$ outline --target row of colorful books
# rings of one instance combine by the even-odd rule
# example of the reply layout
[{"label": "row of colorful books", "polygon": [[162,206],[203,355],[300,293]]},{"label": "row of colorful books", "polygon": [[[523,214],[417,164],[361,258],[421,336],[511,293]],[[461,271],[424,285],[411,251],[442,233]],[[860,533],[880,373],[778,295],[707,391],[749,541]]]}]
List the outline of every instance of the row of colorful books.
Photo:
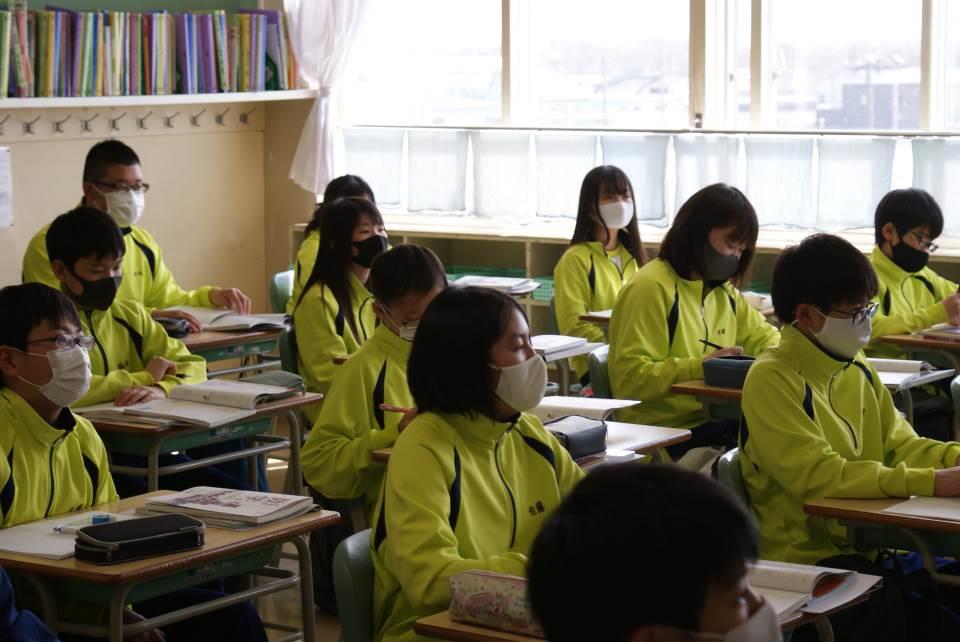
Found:
[{"label": "row of colorful books", "polygon": [[299,85],[298,72],[283,12],[266,10],[242,10],[236,13],[219,10],[187,13],[98,11],[75,11],[49,6],[43,10],[28,10],[26,0],[12,0],[0,14],[0,52],[10,52],[0,56],[0,87],[8,87],[8,97],[50,97],[185,94],[296,89]]}]

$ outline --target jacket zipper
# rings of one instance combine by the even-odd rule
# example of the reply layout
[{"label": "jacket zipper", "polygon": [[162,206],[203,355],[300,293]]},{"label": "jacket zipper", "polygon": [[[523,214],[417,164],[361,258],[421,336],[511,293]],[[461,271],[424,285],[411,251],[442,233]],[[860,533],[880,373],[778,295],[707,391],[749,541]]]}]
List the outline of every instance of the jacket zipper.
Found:
[{"label": "jacket zipper", "polygon": [[515,545],[517,525],[517,508],[515,498],[503,475],[500,465],[499,458],[499,448],[502,440],[509,431],[508,429],[497,441],[495,445],[494,452],[495,463],[499,478],[508,495],[511,504],[513,520],[512,523],[512,529],[510,543],[511,550]]},{"label": "jacket zipper", "polygon": [[91,334],[93,337],[97,346],[103,361],[104,373],[102,374],[107,375],[110,371],[106,353],[96,334],[92,317],[92,311],[88,310],[87,309],[86,314]]},{"label": "jacket zipper", "polygon": [[847,420],[836,408],[833,403],[833,387],[836,377],[850,366],[848,364],[835,373],[831,378],[829,386],[828,395],[830,406],[833,411],[844,423],[847,427],[851,437],[855,451],[859,449],[857,438],[851,424]]},{"label": "jacket zipper", "polygon": [[[66,437],[67,433],[64,433],[57,438],[51,445],[49,453],[49,465],[50,491],[47,506],[45,512],[45,517],[49,516],[54,496],[55,489],[54,458],[55,450],[61,441]],[[96,493],[96,489],[94,489],[94,494]]]}]

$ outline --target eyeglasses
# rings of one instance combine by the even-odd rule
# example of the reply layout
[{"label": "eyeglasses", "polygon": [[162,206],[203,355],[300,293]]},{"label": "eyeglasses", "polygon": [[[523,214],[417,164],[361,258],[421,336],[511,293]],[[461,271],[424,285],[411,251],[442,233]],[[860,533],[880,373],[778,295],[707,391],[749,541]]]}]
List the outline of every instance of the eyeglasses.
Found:
[{"label": "eyeglasses", "polygon": [[930,237],[909,229],[908,233],[914,236],[914,237],[920,244],[920,245],[930,253],[935,252],[939,246],[935,243],[931,241]]},{"label": "eyeglasses", "polygon": [[90,348],[95,342],[94,337],[86,335],[74,336],[66,334],[62,334],[55,337],[50,338],[27,341],[27,345],[35,343],[55,343],[57,349],[69,349],[75,346],[86,349]]},{"label": "eyeglasses", "polygon": [[144,194],[149,191],[150,187],[149,183],[142,183],[131,185],[122,182],[110,183],[111,182],[93,181],[98,185],[109,188],[114,191],[121,192],[132,192],[140,194]]},{"label": "eyeglasses", "polygon": [[850,312],[839,310],[833,310],[836,312],[849,316],[852,324],[857,325],[869,318],[873,318],[879,307],[877,302],[872,302],[869,304]]}]

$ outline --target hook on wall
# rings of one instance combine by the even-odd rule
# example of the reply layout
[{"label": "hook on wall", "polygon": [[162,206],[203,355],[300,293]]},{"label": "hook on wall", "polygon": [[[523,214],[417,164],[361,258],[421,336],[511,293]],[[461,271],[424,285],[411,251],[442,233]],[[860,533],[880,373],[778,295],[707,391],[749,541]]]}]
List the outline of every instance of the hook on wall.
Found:
[{"label": "hook on wall", "polygon": [[87,132],[93,132],[90,124],[100,116],[99,112],[88,119],[81,119],[81,127],[82,131]]},{"label": "hook on wall", "polygon": [[4,130],[4,126],[10,118],[11,117],[9,114],[5,117],[4,117],[2,121],[0,121],[0,135],[4,135],[5,134]]},{"label": "hook on wall", "polygon": [[30,121],[23,121],[23,130],[24,134],[29,135],[34,135],[35,133],[33,128],[36,123],[42,118],[42,116],[38,116]]},{"label": "hook on wall", "polygon": [[147,119],[153,114],[152,110],[145,114],[136,118],[137,124],[137,129],[144,130],[148,129],[146,123]]},{"label": "hook on wall", "polygon": [[245,125],[249,125],[249,116],[255,112],[257,108],[255,107],[247,112],[242,112],[239,117],[240,122]]},{"label": "hook on wall", "polygon": [[127,114],[127,112],[123,112],[123,113],[116,117],[110,118],[110,129],[113,131],[120,131],[119,125],[119,121],[124,118]]},{"label": "hook on wall", "polygon": [[223,112],[215,115],[215,121],[217,125],[221,126],[225,126],[225,118],[226,114],[231,110],[228,106]]},{"label": "hook on wall", "polygon": [[60,134],[64,133],[63,126],[66,122],[70,120],[73,114],[69,114],[61,120],[57,121],[52,121],[54,133],[60,133]]},{"label": "hook on wall", "polygon": [[193,127],[200,127],[200,123],[199,120],[201,117],[208,109],[204,108],[198,113],[190,116],[190,122]]},{"label": "hook on wall", "polygon": [[173,120],[179,116],[180,112],[178,111],[171,115],[164,116],[163,119],[164,123],[164,127],[171,129],[174,128]]}]

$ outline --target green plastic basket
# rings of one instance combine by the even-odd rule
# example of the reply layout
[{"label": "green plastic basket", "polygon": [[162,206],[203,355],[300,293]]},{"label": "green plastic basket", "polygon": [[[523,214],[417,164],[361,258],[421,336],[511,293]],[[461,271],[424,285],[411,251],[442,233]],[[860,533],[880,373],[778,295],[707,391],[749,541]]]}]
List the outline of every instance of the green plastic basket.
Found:
[{"label": "green plastic basket", "polygon": [[549,301],[553,299],[554,295],[554,281],[552,277],[533,277],[533,280],[539,283],[540,285],[537,289],[532,292],[532,298],[536,300]]}]

